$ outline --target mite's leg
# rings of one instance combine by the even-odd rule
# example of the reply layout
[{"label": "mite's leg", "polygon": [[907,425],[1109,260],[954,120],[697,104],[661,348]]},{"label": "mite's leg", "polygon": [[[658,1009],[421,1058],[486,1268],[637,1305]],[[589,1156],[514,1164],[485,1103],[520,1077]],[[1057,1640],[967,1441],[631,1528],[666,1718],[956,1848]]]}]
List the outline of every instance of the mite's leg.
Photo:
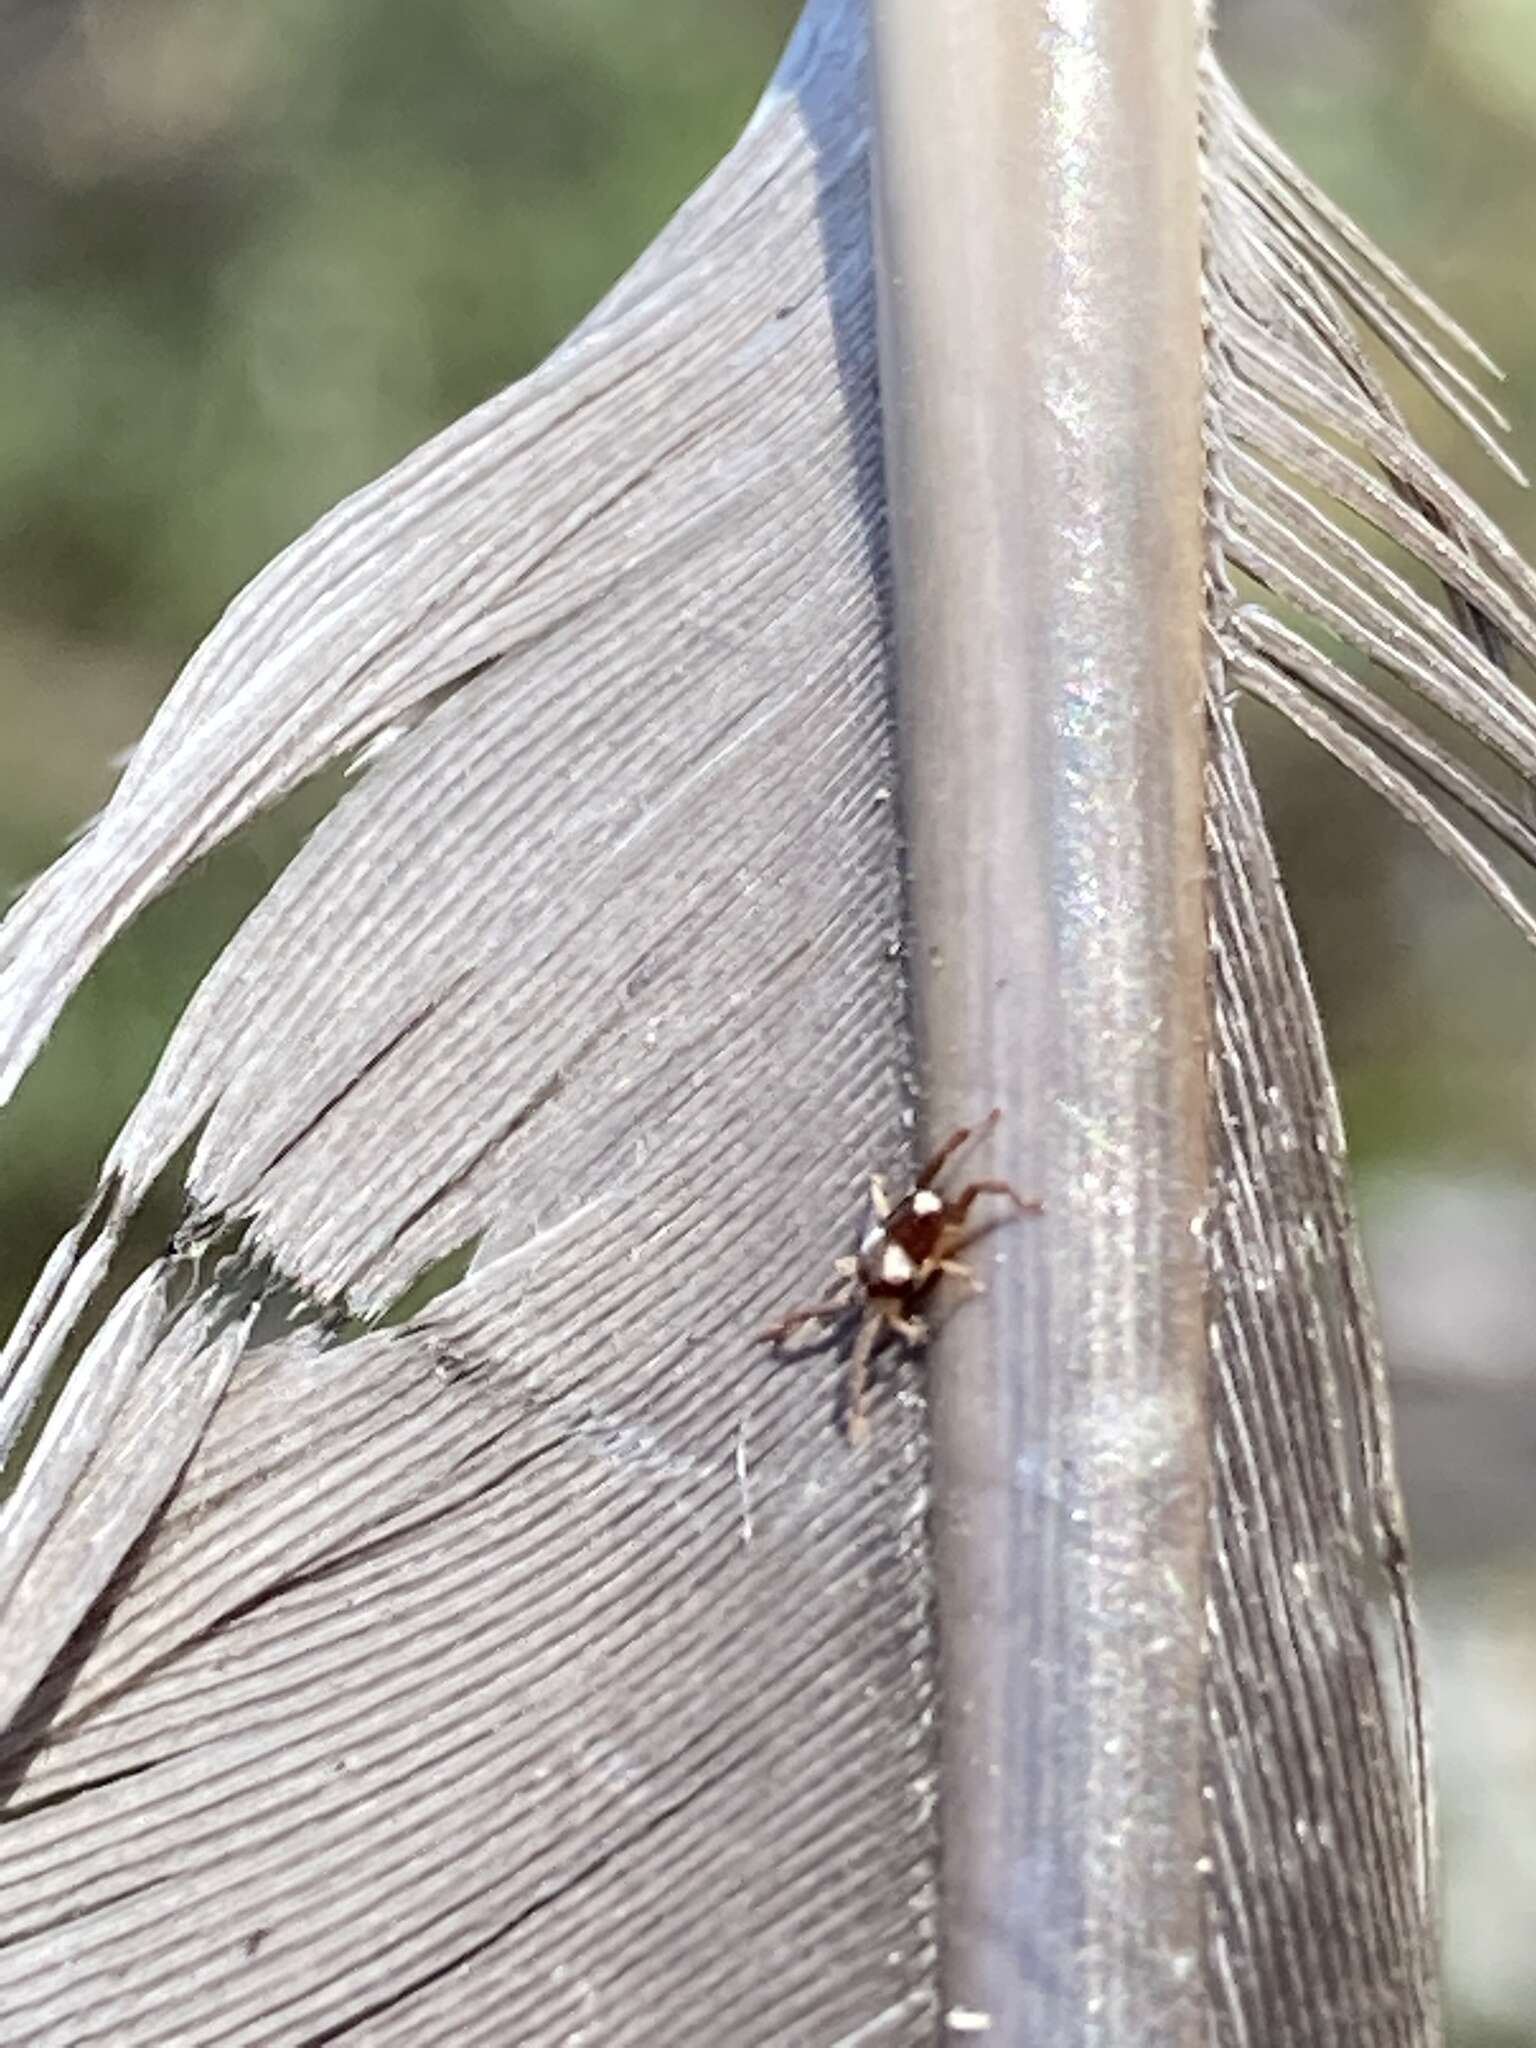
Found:
[{"label": "mite's leg", "polygon": [[[941,1238],[932,1270],[971,1277],[962,1256],[970,1248],[1013,1219],[1006,1217],[994,1217],[969,1230],[960,1227],[975,1200],[986,1194],[1005,1196],[1013,1202],[1017,1216],[1042,1214],[1045,1206],[1039,1201],[1025,1201],[1009,1183],[996,1180],[983,1180],[968,1185],[946,1209],[947,1227]],[[982,1284],[972,1281],[975,1292],[985,1292]]]},{"label": "mite's leg", "polygon": [[951,1158],[970,1141],[975,1133],[975,1126],[962,1126],[955,1129],[931,1157],[922,1166],[913,1183],[914,1189],[929,1188]]},{"label": "mite's leg", "polygon": [[756,1331],[754,1341],[779,1344],[797,1328],[809,1322],[832,1322],[845,1313],[849,1306],[849,1294],[845,1292],[820,1302],[798,1306],[771,1324]]},{"label": "mite's leg", "polygon": [[869,1180],[870,1198],[871,1208],[876,1219],[883,1222],[890,1214],[892,1205],[884,1179],[878,1175],[870,1175]]},{"label": "mite's leg", "polygon": [[979,1140],[997,1124],[1001,1115],[1000,1109],[995,1108],[976,1126],[962,1126],[952,1132],[935,1154],[924,1164],[913,1186],[920,1189],[931,1186],[948,1161],[974,1139]]},{"label": "mite's leg", "polygon": [[984,1283],[978,1280],[969,1266],[962,1261],[951,1256],[946,1256],[938,1261],[936,1270],[964,1283],[971,1294],[980,1295],[987,1291]]},{"label": "mite's leg", "polygon": [[879,1310],[869,1309],[863,1318],[850,1358],[847,1372],[846,1411],[846,1430],[851,1448],[861,1448],[868,1441],[868,1369],[876,1345],[885,1325],[885,1318]]},{"label": "mite's leg", "polygon": [[1043,1211],[1043,1203],[1038,1200],[1025,1200],[1009,1181],[998,1179],[980,1179],[969,1184],[951,1201],[946,1204],[949,1221],[956,1223],[963,1221],[976,1200],[985,1195],[993,1195],[1008,1198],[1019,1214],[1037,1214]]}]

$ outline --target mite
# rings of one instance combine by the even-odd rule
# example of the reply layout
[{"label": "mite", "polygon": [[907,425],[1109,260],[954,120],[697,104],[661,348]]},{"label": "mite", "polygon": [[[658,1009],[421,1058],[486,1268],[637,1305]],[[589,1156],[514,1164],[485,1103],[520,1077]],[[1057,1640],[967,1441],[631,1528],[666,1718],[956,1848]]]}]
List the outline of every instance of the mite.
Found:
[{"label": "mite", "polygon": [[994,1224],[971,1225],[968,1218],[975,1203],[984,1196],[1007,1198],[1018,1215],[1040,1213],[1041,1203],[1023,1199],[1008,1181],[992,1178],[975,1179],[950,1196],[938,1184],[942,1172],[968,1144],[992,1130],[1001,1113],[995,1108],[980,1125],[957,1128],[922,1167],[909,1191],[893,1204],[880,1177],[870,1176],[871,1221],[857,1253],[834,1262],[843,1284],[825,1300],[796,1307],[758,1333],[759,1340],[777,1345],[805,1323],[833,1323],[857,1311],[860,1320],[848,1364],[846,1426],[850,1445],[861,1446],[868,1438],[869,1365],[882,1342],[895,1336],[914,1348],[925,1343],[930,1332],[921,1311],[947,1276],[965,1283],[973,1293],[984,1291],[959,1256]]}]

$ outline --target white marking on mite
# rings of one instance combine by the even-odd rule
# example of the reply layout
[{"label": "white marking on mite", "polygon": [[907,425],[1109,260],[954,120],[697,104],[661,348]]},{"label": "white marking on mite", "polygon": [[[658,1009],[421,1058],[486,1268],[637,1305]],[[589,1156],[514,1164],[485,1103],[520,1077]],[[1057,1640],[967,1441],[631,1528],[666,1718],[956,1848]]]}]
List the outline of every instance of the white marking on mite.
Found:
[{"label": "white marking on mite", "polygon": [[916,1191],[911,1198],[911,1206],[914,1214],[929,1215],[942,1211],[944,1205],[943,1198],[935,1191],[926,1189]]},{"label": "white marking on mite", "polygon": [[915,1269],[912,1259],[898,1243],[888,1243],[885,1248],[880,1263],[881,1279],[893,1284],[902,1284],[913,1277]]}]

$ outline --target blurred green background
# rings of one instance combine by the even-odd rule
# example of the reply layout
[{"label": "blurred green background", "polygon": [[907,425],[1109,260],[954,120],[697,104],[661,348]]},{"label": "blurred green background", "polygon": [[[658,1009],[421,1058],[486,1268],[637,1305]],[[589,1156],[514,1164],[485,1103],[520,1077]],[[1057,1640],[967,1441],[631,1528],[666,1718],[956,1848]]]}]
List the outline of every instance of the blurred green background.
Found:
[{"label": "blurred green background", "polygon": [[[8,897],[106,797],[119,755],[234,590],[325,507],[537,360],[601,293],[738,133],[796,14],[788,0],[95,0],[0,0],[0,896]],[[1536,1425],[1522,1296],[1536,1142],[1536,965],[1492,911],[1381,808],[1283,732],[1255,718],[1267,801],[1329,1026],[1404,1389],[1410,1503],[1429,1565],[1451,1866],[1451,1969],[1464,2048],[1536,2041],[1536,1967],[1521,1929],[1536,1902],[1536,1851],[1536,1650],[1530,1630]],[[1515,454],[1536,468],[1536,0],[1226,0],[1221,46],[1238,83],[1305,168],[1491,348],[1508,372]],[[93,978],[0,1129],[0,1317],[7,1322],[45,1253],[75,1218],[103,1151],[197,977],[325,800],[313,790],[213,860],[123,942]],[[1430,442],[1535,554],[1536,510],[1428,415]],[[1468,1301],[1509,1298],[1514,1326],[1468,1334]]]}]

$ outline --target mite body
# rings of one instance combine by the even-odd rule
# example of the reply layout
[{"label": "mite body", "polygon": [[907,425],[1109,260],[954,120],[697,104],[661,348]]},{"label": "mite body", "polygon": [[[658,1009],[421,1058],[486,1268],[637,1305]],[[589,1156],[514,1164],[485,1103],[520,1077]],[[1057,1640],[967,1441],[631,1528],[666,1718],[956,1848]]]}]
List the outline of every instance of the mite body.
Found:
[{"label": "mite body", "polygon": [[856,1255],[835,1261],[842,1285],[828,1299],[794,1308],[759,1333],[760,1340],[778,1344],[804,1323],[831,1323],[858,1312],[860,1319],[848,1365],[847,1430],[850,1443],[858,1446],[868,1437],[869,1365],[881,1343],[894,1336],[915,1347],[925,1342],[929,1333],[922,1309],[948,1276],[965,1283],[973,1293],[982,1290],[960,1255],[993,1225],[972,1225],[968,1218],[976,1202],[986,1196],[1007,1198],[1018,1215],[1040,1212],[1040,1202],[1024,1200],[1008,1181],[992,1178],[975,1179],[950,1196],[937,1184],[945,1168],[966,1145],[995,1126],[1000,1113],[995,1110],[980,1125],[959,1127],[923,1166],[910,1190],[893,1204],[880,1177],[871,1176],[871,1220]]}]

